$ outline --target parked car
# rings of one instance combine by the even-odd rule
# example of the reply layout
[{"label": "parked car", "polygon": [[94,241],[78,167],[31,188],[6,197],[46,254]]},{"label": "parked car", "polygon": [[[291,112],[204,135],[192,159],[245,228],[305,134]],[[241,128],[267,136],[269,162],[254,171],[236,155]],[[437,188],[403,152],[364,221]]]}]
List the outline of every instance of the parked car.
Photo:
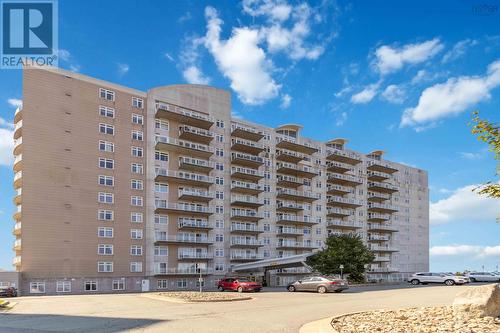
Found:
[{"label": "parked car", "polygon": [[338,293],[349,288],[348,282],[346,280],[340,279],[321,276],[313,276],[311,277],[307,277],[303,279],[295,281],[287,286],[288,291],[292,292],[299,291],[315,291],[319,293],[334,292]]},{"label": "parked car", "polygon": [[4,287],[0,288],[0,297],[17,297],[17,289],[13,287]]},{"label": "parked car", "polygon": [[500,276],[494,274],[489,272],[468,272],[467,275],[471,282],[496,282],[500,281]]},{"label": "parked car", "polygon": [[466,283],[465,278],[461,276],[451,275],[444,273],[419,272],[412,275],[407,281],[413,285],[433,283],[443,283],[450,286],[455,284],[460,285]]},{"label": "parked car", "polygon": [[249,291],[259,292],[262,288],[262,284],[255,282],[251,281],[246,278],[224,278],[219,281],[218,286],[218,291],[223,291],[227,290],[240,292]]},{"label": "parked car", "polygon": [[458,274],[450,272],[446,272],[443,274],[447,274],[448,275],[462,277],[464,279],[465,283],[470,283],[470,279],[466,276],[465,276],[462,274]]}]

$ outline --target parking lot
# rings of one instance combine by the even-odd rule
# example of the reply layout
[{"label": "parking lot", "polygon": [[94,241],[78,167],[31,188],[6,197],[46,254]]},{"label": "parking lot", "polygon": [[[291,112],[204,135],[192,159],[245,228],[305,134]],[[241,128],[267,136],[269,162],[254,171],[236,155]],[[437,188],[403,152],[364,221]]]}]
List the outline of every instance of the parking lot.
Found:
[{"label": "parking lot", "polygon": [[344,313],[375,309],[390,309],[451,304],[456,294],[464,288],[470,288],[470,285],[458,286],[411,286],[406,284],[391,286],[354,287],[340,294],[290,293],[282,289],[266,289],[262,292],[252,294],[254,300],[233,302],[187,304],[170,302],[149,298],[139,294],[105,295],[83,295],[24,297],[14,299],[18,304],[6,314],[0,314],[0,332],[6,332],[140,332],[236,332],[240,333],[253,332],[259,333],[270,332],[298,332],[303,324],[322,318]]}]

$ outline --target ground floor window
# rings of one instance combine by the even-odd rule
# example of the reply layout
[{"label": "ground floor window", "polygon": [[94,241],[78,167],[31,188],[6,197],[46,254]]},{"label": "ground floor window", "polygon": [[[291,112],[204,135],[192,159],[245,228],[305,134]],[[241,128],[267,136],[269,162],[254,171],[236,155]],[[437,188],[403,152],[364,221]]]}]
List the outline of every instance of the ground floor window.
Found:
[{"label": "ground floor window", "polygon": [[[198,281],[196,281],[196,287],[199,287],[200,286],[200,282]],[[202,281],[201,284],[202,287],[206,286],[205,285],[205,281]]]},{"label": "ground floor window", "polygon": [[168,280],[158,280],[157,283],[157,288],[160,289],[167,289],[168,287]]},{"label": "ground floor window", "polygon": [[84,290],[87,291],[96,291],[98,290],[98,286],[97,281],[86,281],[84,284]]},{"label": "ground floor window", "polygon": [[31,282],[30,285],[30,293],[45,293],[45,282]]},{"label": "ground floor window", "polygon": [[185,279],[180,279],[182,280],[178,280],[177,283],[177,288],[187,288],[187,280]]},{"label": "ground floor window", "polygon": [[113,280],[112,287],[113,290],[117,291],[121,290],[125,290],[125,281],[122,279],[118,280]]},{"label": "ground floor window", "polygon": [[60,293],[67,292],[71,292],[71,282],[69,281],[57,281],[56,286],[56,292]]}]

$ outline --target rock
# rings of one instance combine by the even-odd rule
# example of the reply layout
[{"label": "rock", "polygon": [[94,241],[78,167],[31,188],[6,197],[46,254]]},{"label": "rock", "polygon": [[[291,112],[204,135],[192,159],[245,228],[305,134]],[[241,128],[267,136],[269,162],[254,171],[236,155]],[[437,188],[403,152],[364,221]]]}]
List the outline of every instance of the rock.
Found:
[{"label": "rock", "polygon": [[471,315],[483,317],[485,316],[498,317],[500,316],[500,284],[490,284],[487,285],[469,288],[457,294],[453,303],[453,308],[455,313],[460,313],[469,312]]}]

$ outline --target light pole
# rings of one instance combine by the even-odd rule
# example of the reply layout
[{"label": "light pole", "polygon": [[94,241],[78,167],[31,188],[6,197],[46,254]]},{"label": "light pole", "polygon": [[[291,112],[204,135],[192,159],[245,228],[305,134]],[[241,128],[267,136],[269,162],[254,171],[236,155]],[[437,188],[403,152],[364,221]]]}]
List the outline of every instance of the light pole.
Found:
[{"label": "light pole", "polygon": [[344,266],[342,263],[339,267],[341,272],[340,275],[341,273],[341,279],[343,279],[343,270]]}]

